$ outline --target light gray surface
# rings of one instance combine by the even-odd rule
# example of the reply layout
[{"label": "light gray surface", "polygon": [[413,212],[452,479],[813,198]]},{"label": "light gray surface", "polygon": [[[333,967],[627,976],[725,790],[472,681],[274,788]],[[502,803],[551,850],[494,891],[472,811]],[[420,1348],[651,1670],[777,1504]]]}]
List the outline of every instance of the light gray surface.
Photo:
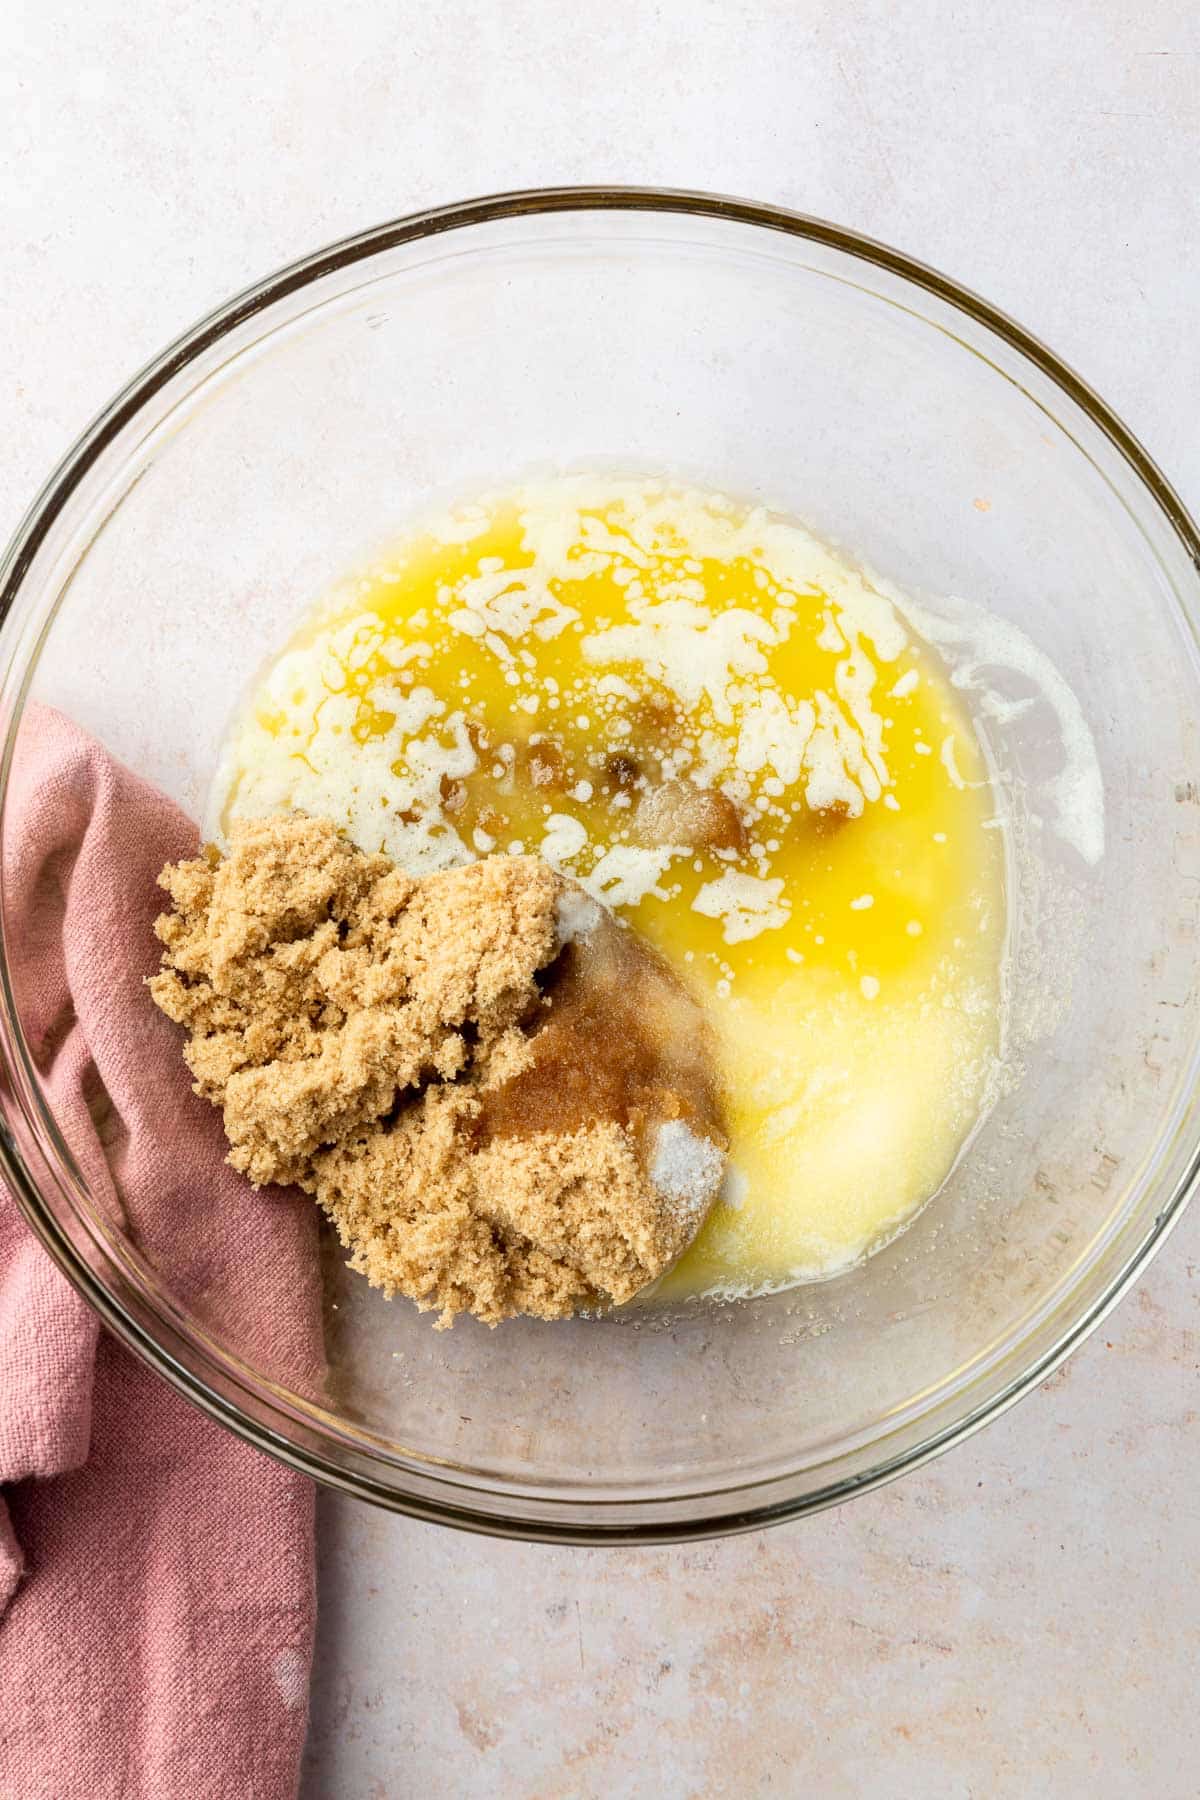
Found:
[{"label": "light gray surface", "polygon": [[[1183,0],[1081,5],[812,4],[694,0],[573,10],[549,0],[442,6],[240,7],[10,4],[0,14],[0,192],[5,248],[0,300],[0,525],[7,529],[68,440],[127,374],[199,313],[285,258],[386,216],[472,192],[555,181],[656,181],[739,192],[838,218],[933,262],[1005,307],[1065,356],[1121,411],[1195,508],[1200,508],[1200,30]],[[305,1800],[419,1793],[545,1800],[574,1795],[1069,1796],[1190,1796],[1200,1791],[1196,1611],[1200,1214],[1192,1212],[1140,1288],[1076,1359],[1009,1417],[928,1470],[819,1520],[725,1544],[655,1552],[552,1551],[467,1539],[321,1500],[322,1611]]]}]

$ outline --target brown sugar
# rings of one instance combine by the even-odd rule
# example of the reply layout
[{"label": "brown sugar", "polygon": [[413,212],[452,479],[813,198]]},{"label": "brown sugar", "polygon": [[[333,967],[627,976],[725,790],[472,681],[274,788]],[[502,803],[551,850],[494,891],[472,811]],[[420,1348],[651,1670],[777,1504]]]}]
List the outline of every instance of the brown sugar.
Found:
[{"label": "brown sugar", "polygon": [[448,1322],[465,1310],[492,1324],[519,1313],[558,1319],[599,1300],[626,1301],[658,1276],[691,1241],[721,1181],[725,1144],[707,1026],[696,1004],[658,957],[538,858],[501,856],[419,879],[353,847],[329,821],[294,815],[234,825],[229,852],[167,867],[160,878],[175,906],[158,921],[164,968],[149,982],[155,1003],[188,1030],[185,1055],[199,1093],[222,1108],[232,1164],[254,1182],[293,1181],[318,1198],[358,1268],[387,1293],[404,1293]]},{"label": "brown sugar", "polygon": [[707,1032],[696,1032],[696,1004],[658,957],[629,932],[602,921],[595,930],[564,946],[542,986],[548,1005],[517,1067],[503,1079],[493,1080],[481,1095],[480,1128],[489,1136],[522,1138],[543,1133],[572,1133],[595,1119],[613,1120],[640,1140],[648,1126],[668,1118],[687,1118],[699,1134],[720,1143],[723,1137]]},{"label": "brown sugar", "polygon": [[675,779],[644,793],[636,815],[638,836],[642,842],[653,845],[680,844],[696,849],[734,850],[741,856],[748,846],[746,830],[735,804],[718,789],[696,788]]}]

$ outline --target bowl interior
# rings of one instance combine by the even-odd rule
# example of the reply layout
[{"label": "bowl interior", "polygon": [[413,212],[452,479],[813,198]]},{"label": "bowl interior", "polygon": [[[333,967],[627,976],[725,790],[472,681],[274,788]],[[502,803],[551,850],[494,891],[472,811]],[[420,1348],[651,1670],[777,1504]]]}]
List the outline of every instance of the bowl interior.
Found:
[{"label": "bowl interior", "polygon": [[[67,1146],[53,1145],[35,1072],[26,1067],[5,1102],[13,1132],[65,1254],[87,1268],[122,1316],[248,1424],[337,1478],[400,1504],[447,1494],[497,1527],[642,1530],[655,1518],[689,1530],[773,1505],[794,1508],[876,1475],[994,1406],[1098,1310],[1171,1210],[1194,1158],[1195,999],[1192,976],[1200,871],[1196,810],[1196,573],[1162,507],[1088,406],[969,309],[864,248],[744,216],[578,204],[378,237],[263,293],[150,379],[61,491],[24,565],[6,630],[10,752],[29,696],[58,705],[199,818],[221,739],[237,699],[308,603],[430,505],[532,473],[595,466],[683,474],[792,512],[928,609],[978,711],[1009,830],[1010,1020],[1005,1089],[939,1196],[901,1238],[847,1276],[754,1302],[549,1326],[521,1320],[492,1333],[467,1321],[442,1334],[404,1302],[389,1305],[326,1253],[328,1393],[301,1393],[232,1335],[220,1292],[184,1309],[171,1278],[101,1224]],[[1103,852],[1085,823],[1090,743],[1103,784]],[[21,942],[7,931],[4,950],[19,1012]],[[991,628],[998,619],[1021,633],[1024,661]],[[19,1019],[10,1022],[9,1058],[21,1063]]]}]

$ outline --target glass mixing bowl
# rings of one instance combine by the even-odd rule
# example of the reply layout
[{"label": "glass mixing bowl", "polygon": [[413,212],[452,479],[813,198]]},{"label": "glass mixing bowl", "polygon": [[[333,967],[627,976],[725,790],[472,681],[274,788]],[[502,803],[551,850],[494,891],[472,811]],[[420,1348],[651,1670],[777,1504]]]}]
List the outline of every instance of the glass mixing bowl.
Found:
[{"label": "glass mixing bowl", "polygon": [[[120,394],[69,454],[34,505],[3,564],[3,783],[32,698],[56,703],[199,818],[219,744],[237,698],[310,601],[428,505],[528,474],[592,465],[684,474],[784,508],[936,611],[950,594],[1019,629],[1035,648],[1022,672],[977,642],[969,653],[1002,701],[982,720],[1009,820],[1010,960],[1007,1074],[1002,1093],[935,1200],[902,1237],[842,1278],[745,1303],[488,1331],[468,1321],[443,1334],[405,1302],[390,1304],[327,1256],[329,1389],[306,1395],[230,1337],[219,1292],[186,1309],[133,1243],[105,1221],[40,1084],[16,1005],[23,945],[4,920],[0,982],[5,1174],[56,1261],[127,1344],[227,1426],[320,1479],[399,1510],[496,1533],[593,1542],[711,1535],[798,1515],[882,1482],[964,1437],[1038,1382],[1095,1325],[1159,1245],[1187,1199],[1197,1170],[1197,1001],[1194,972],[1200,881],[1196,770],[1198,542],[1181,504],[1126,429],[1072,373],[1008,319],[939,275],[845,230],[770,208],[686,193],[583,189],[498,196],[403,219],[328,249],[267,279],[182,337]],[[1105,855],[1089,862],[1069,828],[1071,704],[1045,698],[1039,653],[1069,682],[1094,741],[1104,788]]]}]

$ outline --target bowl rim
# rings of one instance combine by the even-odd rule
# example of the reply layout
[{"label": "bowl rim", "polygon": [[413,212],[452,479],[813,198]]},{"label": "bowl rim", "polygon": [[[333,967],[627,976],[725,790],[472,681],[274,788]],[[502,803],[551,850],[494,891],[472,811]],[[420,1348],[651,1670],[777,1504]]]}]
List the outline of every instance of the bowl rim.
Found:
[{"label": "bowl rim", "polygon": [[[1147,1230],[1096,1300],[1060,1332],[1047,1351],[980,1404],[866,1471],[829,1482],[807,1494],[769,1495],[787,1475],[685,1495],[642,1495],[614,1504],[581,1496],[542,1499],[531,1511],[527,1498],[500,1484],[474,1483],[506,1508],[502,1515],[464,1502],[462,1485],[432,1477],[433,1495],[401,1492],[363,1472],[339,1468],[243,1412],[227,1390],[240,1385],[225,1370],[219,1383],[181,1362],[106,1288],[45,1203],[10,1131],[0,1128],[0,1169],[27,1221],[61,1271],[122,1342],[200,1408],[253,1445],[319,1482],[400,1513],[488,1535],[582,1545],[684,1542],[739,1533],[813,1513],[890,1481],[963,1441],[1038,1385],[1099,1325],[1145,1268],[1180,1217],[1200,1178],[1200,1142]],[[106,449],[157,392],[229,333],[286,297],[325,277],[397,246],[472,226],[535,215],[592,212],[688,215],[756,227],[836,250],[925,291],[992,333],[1048,378],[1105,436],[1138,481],[1194,566],[1200,571],[1200,532],[1171,484],[1124,422],[1072,368],[1008,315],[951,278],[896,249],[842,225],[777,206],[703,191],[645,186],[551,186],[486,195],[403,215],[335,242],[282,267],[215,308],[147,363],[96,416],[58,463],[27,510],[0,561],[0,630],[9,618],[26,574],[58,517]],[[0,1072],[15,1099],[24,1085],[0,1043]],[[4,1011],[15,1018],[6,961],[0,958]],[[700,1503],[701,1517],[679,1518],[669,1509]],[[198,1364],[214,1360],[201,1343],[188,1339]],[[613,1516],[619,1511],[642,1514],[635,1522]]]}]

